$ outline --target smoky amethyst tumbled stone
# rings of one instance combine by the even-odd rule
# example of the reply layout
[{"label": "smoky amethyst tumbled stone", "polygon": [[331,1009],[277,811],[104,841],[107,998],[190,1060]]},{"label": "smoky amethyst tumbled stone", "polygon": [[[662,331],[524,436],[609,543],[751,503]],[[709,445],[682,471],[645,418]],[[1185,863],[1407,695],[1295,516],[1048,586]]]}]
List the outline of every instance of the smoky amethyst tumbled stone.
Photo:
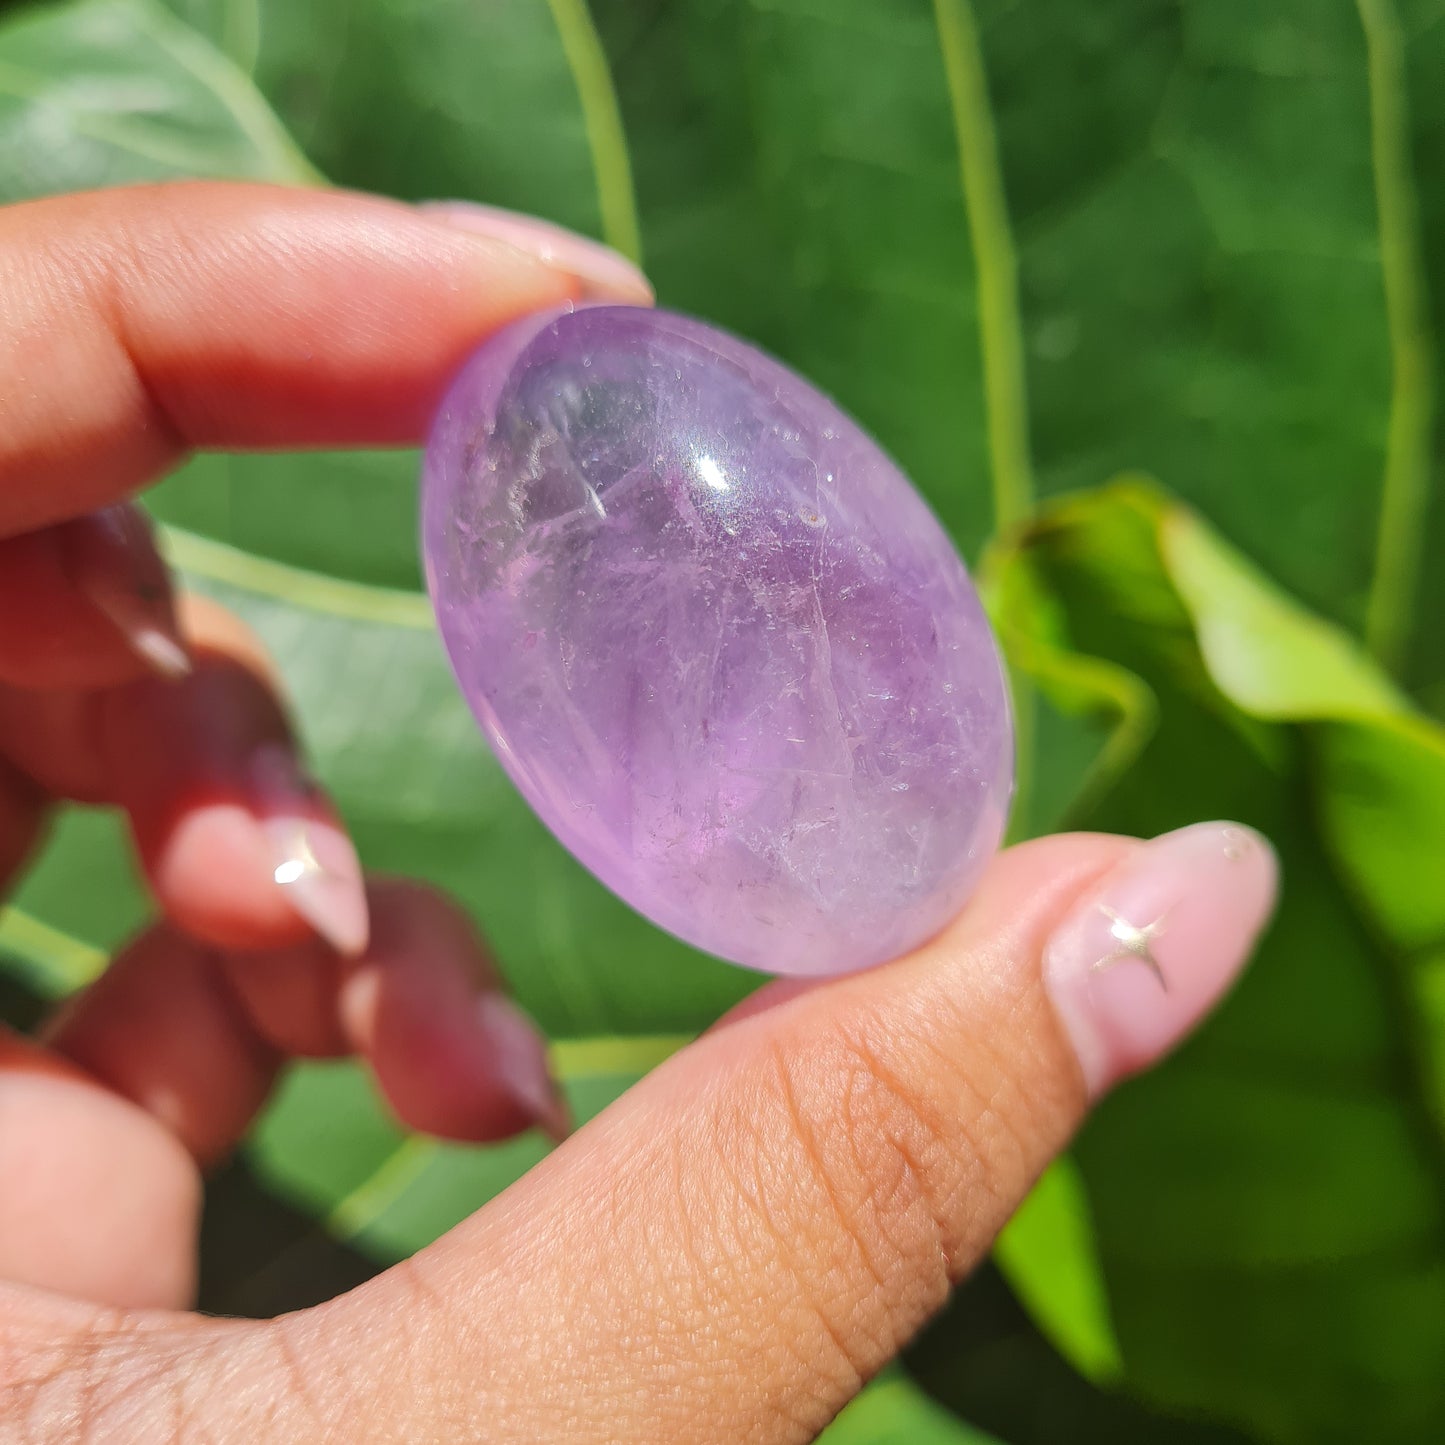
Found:
[{"label": "smoky amethyst tumbled stone", "polygon": [[526,317],[485,344],[463,369],[443,401],[425,454],[422,529],[427,578],[441,631],[462,689],[505,769],[551,830],[595,875],[651,920],[705,950],[757,970],[804,975],[852,970],[896,955],[934,934],[962,905],[1001,836],[1012,779],[1012,738],[1000,659],[976,594],[949,538],[897,467],[844,413],[799,377],[736,338],[684,316],[640,308],[597,307]]}]

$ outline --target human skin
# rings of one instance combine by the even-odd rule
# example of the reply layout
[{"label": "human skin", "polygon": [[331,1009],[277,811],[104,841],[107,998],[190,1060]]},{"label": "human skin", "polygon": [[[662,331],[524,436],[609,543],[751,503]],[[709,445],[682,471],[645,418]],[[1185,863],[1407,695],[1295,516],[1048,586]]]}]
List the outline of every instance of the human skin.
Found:
[{"label": "human skin", "polygon": [[160,918],[33,1041],[0,1033],[0,1439],[39,1440],[764,1442],[809,1440],[944,1302],[1102,1091],[1161,1057],[1207,1013],[1240,969],[1274,899],[1274,859],[1263,839],[1237,825],[1203,824],[1151,842],[1086,834],[1043,839],[1000,854],[964,915],[914,954],[861,974],[809,985],[770,985],[562,1144],[516,1186],[415,1257],[336,1301],[273,1321],[221,1321],[190,1314],[201,1178],[239,1139],[288,1057],[360,1053],[404,1123],[451,1137],[487,1141],[539,1124],[560,1138],[568,1127],[538,1039],[458,910],[420,884],[364,879],[335,810],[304,776],[273,668],[240,622],[199,599],[175,598],[131,495],[194,449],[414,442],[448,378],[472,346],[515,316],[571,299],[650,300],[645,282],[616,256],[523,219],[460,207],[425,210],[338,193],[190,184],[64,197],[0,211],[0,882],[14,881],[59,798],[109,802],[125,809]]}]

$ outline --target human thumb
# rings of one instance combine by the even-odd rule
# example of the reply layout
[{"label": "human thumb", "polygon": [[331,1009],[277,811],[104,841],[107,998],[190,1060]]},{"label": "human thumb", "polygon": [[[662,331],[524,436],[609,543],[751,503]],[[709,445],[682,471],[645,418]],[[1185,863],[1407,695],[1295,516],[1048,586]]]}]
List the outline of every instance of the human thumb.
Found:
[{"label": "human thumb", "polygon": [[1238,973],[1273,905],[1277,871],[1270,845],[1246,827],[1210,822],[1144,842],[1085,834],[1041,840],[1001,855],[965,916],[932,943],[892,965],[799,990],[784,985],[675,1056],[497,1200],[406,1264],[328,1306],[234,1337],[202,1411],[210,1439],[329,1441],[326,1422],[351,1421],[334,1438],[373,1441],[726,1442],[808,1441],[943,1303],[950,1286],[968,1272],[1101,1091],[1159,1058],[1200,1022]]}]

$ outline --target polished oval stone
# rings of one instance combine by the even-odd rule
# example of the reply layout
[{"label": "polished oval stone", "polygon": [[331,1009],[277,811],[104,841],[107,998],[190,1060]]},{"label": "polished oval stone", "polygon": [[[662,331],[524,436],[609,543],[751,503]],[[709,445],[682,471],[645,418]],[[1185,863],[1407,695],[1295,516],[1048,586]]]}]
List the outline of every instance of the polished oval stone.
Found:
[{"label": "polished oval stone", "polygon": [[1001,836],[1012,779],[1012,738],[999,656],[977,597],[950,539],[896,466],[844,413],[797,375],[733,337],[685,316],[638,308],[600,307],[528,317],[486,343],[465,366],[443,402],[426,451],[423,481],[423,550],[436,615],[460,685],[503,765],[549,828],[596,876],[654,922],[713,954],[772,973],[819,974],[858,968],[894,956],[934,934],[962,905]]}]

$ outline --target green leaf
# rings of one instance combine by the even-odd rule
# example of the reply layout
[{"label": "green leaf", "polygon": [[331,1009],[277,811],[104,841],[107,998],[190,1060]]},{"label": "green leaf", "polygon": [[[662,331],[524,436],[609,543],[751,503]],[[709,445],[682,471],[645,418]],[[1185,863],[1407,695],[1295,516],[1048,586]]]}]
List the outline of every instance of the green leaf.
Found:
[{"label": "green leaf", "polygon": [[1413,645],[1408,655],[1406,676],[1437,716],[1445,717],[1445,632],[1422,621],[1445,612],[1445,569],[1430,563],[1445,554],[1445,485],[1442,481],[1442,459],[1445,455],[1445,407],[1441,403],[1441,366],[1445,364],[1445,286],[1440,279],[1445,273],[1445,186],[1439,184],[1435,161],[1445,140],[1445,104],[1441,104],[1440,76],[1445,73],[1445,35],[1434,0],[1397,0],[1397,16],[1404,35],[1403,72],[1398,83],[1408,126],[1414,178],[1413,209],[1420,233],[1424,284],[1420,314],[1436,367],[1433,391],[1434,432],[1429,437],[1429,494],[1414,542],[1422,565],[1414,607]]},{"label": "green leaf", "polygon": [[[532,210],[644,254],[663,299],[757,338],[837,394],[901,459],[969,554],[1027,503],[1139,469],[1157,473],[1285,584],[1271,584],[1186,511],[1136,487],[1063,504],[1004,536],[985,564],[997,624],[1021,679],[1019,720],[1028,778],[1017,833],[1077,822],[1147,833],[1203,816],[1242,815],[1281,843],[1287,897],[1259,964],[1211,1028],[1157,1077],[1114,1098],[1003,1242],[999,1259],[1052,1343],[1111,1389],[1090,1388],[1052,1354],[989,1270],[923,1348],[929,1390],[1016,1442],[1205,1438],[1179,1412],[1228,1417],[1261,1439],[1415,1441],[1442,1434],[1445,1276],[1440,1260],[1445,962],[1439,730],[1409,709],[1402,687],[1445,716],[1445,568],[1439,376],[1445,285],[1445,196],[1432,165],[1445,146],[1445,30],[1438,0],[1101,0],[693,1],[507,0],[170,0],[210,43],[141,0],[87,0],[6,18],[0,35],[0,198],[187,173],[332,179],[409,198],[454,195]],[[277,651],[317,758],[370,860],[453,886],[487,927],[521,996],[548,1024],[576,1107],[590,1113],[751,984],[641,924],[562,855],[499,777],[456,697],[430,632],[413,549],[415,455],[201,458],[154,496],[187,580],[238,608]],[[416,1246],[516,1176],[538,1153],[528,1140],[491,1153],[402,1140],[354,1068],[298,1073],[251,1146],[265,1177],[378,1261]],[[83,979],[145,910],[108,818],[74,813],[0,928],[0,948],[31,981],[55,990]],[[844,1422],[890,1437],[928,1428],[890,1382]],[[1350,638],[1368,626],[1376,651],[1403,661],[1392,683]]]},{"label": "green leaf", "polygon": [[904,1375],[893,1371],[866,1387],[819,1438],[823,1445],[997,1445],[993,1437],[966,1425],[930,1399]]},{"label": "green leaf", "polygon": [[1416,715],[1408,703],[1383,681],[1348,640],[1319,625],[1188,514],[1175,513],[1161,527],[1161,550],[1193,617],[1204,659],[1215,682],[1238,707],[1255,716],[1308,725],[1320,820],[1336,861],[1362,913],[1392,949],[1410,1005],[1427,1105],[1445,1132],[1445,1010],[1441,1009],[1435,965],[1445,939],[1445,729]]},{"label": "green leaf", "polygon": [[1034,1325],[993,1264],[985,1264],[964,1283],[939,1317],[905,1355],[907,1373],[950,1411],[1013,1445],[1117,1445],[1121,1442],[1167,1442],[1171,1445],[1243,1445],[1246,1438],[1236,1430],[1149,1405],[1120,1389],[1097,1389],[1067,1365]]},{"label": "green leaf", "polygon": [[253,71],[257,83],[315,162],[337,183],[411,199],[468,198],[544,215],[635,252],[636,224],[625,143],[618,127],[611,80],[581,0],[508,0],[503,6],[464,0],[168,0],[220,44],[254,20]]},{"label": "green leaf", "polygon": [[1050,592],[1052,607],[1011,617],[1013,633],[1045,633],[1066,615],[1069,642],[1080,654],[1132,672],[1158,701],[1158,728],[1088,816],[1088,824],[1148,836],[1203,816],[1235,817],[1259,825],[1279,846],[1285,885],[1280,913],[1243,985],[1201,1035],[1161,1071],[1106,1102],[1076,1148],[1124,1366],[1123,1385],[1163,1404],[1234,1420],[1274,1439],[1345,1439],[1367,1409],[1372,1441],[1411,1441],[1429,1437],[1445,1417],[1436,1364],[1445,1345],[1445,1108],[1445,1033],[1440,964],[1445,933],[1445,730],[1416,713],[1349,639],[1303,610],[1188,511],[1157,490],[1130,482],[1047,509],[997,567],[1025,570],[1015,600]]},{"label": "green leaf", "polygon": [[1106,1287],[1097,1255],[1084,1187],[1073,1160],[1064,1156],[1050,1167],[1000,1236],[994,1249],[994,1260],[1047,1339],[1081,1374],[1095,1381],[1112,1381],[1122,1373],[1118,1344],[1109,1318]]},{"label": "green leaf", "polygon": [[22,15],[0,28],[0,199],[8,201],[68,190],[177,176],[212,176],[308,182],[319,179],[244,74],[203,39],[150,0],[83,0]]},{"label": "green leaf", "polygon": [[[1372,583],[1393,383],[1373,167],[1371,84],[1364,33],[1351,0],[1292,0],[1265,10],[1228,0],[1222,4],[1089,6],[1065,20],[1060,9],[999,12],[991,38],[997,88],[1010,98],[1000,123],[1005,173],[1014,178],[1026,312],[1037,320],[1030,377],[1040,486],[1052,492],[1136,468],[1162,476],[1327,615],[1358,624]],[[1039,30],[1053,34],[1052,59],[1039,60]]]},{"label": "green leaf", "polygon": [[[1013,322],[1007,226],[990,183],[991,136],[977,134],[989,113],[966,27],[967,7],[917,0],[881,7],[869,0],[644,6],[625,0],[594,0],[593,9],[612,63],[632,156],[648,266],[663,302],[718,320],[760,341],[837,396],[899,459],[966,547],[976,550],[993,518],[988,415],[1006,456],[1003,491],[1022,505],[1027,483],[1014,367],[1001,357],[986,405],[978,326],[984,309],[1007,347]],[[978,218],[991,245],[988,302],[981,303],[962,179],[967,172],[990,203]],[[941,33],[951,34],[951,66],[946,69]]]},{"label": "green leaf", "polygon": [[252,74],[258,58],[262,20],[261,0],[168,0],[170,7],[184,20],[205,35],[244,72]]}]

